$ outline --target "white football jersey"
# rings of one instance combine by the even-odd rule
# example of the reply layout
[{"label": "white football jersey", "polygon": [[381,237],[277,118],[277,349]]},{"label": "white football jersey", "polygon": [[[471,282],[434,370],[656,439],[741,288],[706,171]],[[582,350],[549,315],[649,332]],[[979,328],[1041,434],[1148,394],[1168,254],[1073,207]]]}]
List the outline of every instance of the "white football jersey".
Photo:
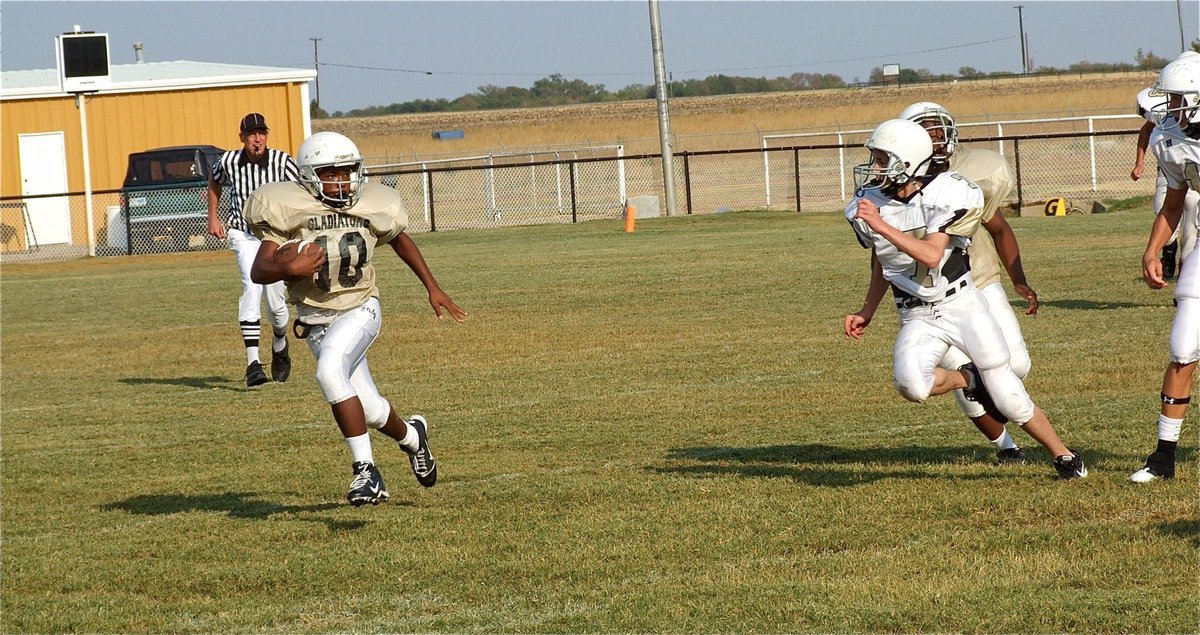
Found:
[{"label": "white football jersey", "polygon": [[[873,248],[885,277],[894,289],[928,302],[944,300],[949,281],[946,275],[956,280],[969,270],[963,254],[979,226],[983,210],[983,195],[976,185],[955,172],[947,171],[935,177],[907,201],[896,200],[881,193],[878,189],[866,190],[861,197],[857,196],[850,202],[845,213],[863,247]],[[917,238],[923,238],[930,233],[947,233],[951,238],[938,267],[929,270],[855,217],[859,198],[865,198],[876,204],[884,221],[902,231]]]},{"label": "white football jersey", "polygon": [[287,281],[289,301],[298,306],[303,317],[307,308],[334,311],[344,311],[358,307],[371,297],[379,297],[371,260],[376,246],[389,243],[407,228],[408,218],[400,195],[391,188],[369,182],[360,186],[358,199],[353,206],[339,209],[327,207],[297,182],[277,182],[259,186],[247,201],[245,215],[251,231],[261,239],[281,244],[292,239],[309,240],[321,246],[327,254],[327,262],[312,279]]},{"label": "white football jersey", "polygon": [[1167,117],[1160,125],[1156,126],[1150,137],[1149,146],[1156,159],[1160,173],[1166,178],[1167,186],[1172,189],[1190,189],[1200,192],[1200,175],[1197,170],[1200,163],[1200,140],[1189,137],[1181,130],[1176,120],[1172,117]]}]

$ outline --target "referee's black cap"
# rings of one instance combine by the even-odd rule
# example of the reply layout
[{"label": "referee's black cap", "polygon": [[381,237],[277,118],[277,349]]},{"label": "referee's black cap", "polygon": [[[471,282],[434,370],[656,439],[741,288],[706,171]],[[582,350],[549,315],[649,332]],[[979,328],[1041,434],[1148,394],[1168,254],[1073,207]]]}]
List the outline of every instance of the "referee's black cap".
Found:
[{"label": "referee's black cap", "polygon": [[240,130],[241,134],[246,134],[258,130],[263,130],[269,132],[269,128],[263,115],[259,113],[250,113],[243,118],[240,125]]}]

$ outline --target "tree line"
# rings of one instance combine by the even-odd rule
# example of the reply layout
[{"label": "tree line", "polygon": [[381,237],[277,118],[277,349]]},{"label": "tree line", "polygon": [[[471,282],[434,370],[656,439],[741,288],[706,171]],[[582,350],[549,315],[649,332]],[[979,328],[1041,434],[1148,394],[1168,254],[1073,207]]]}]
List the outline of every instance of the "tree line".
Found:
[{"label": "tree line", "polygon": [[[635,83],[615,91],[609,91],[604,84],[591,84],[579,79],[568,79],[558,73],[536,81],[529,87],[485,85],[472,92],[453,99],[423,99],[330,113],[318,107],[314,100],[309,106],[313,118],[363,117],[396,114],[451,112],[540,107],[649,99],[655,98],[655,86]],[[669,97],[691,97],[792,91],[846,87],[850,85],[836,74],[794,73],[770,79],[763,77],[743,77],[718,74],[704,78],[668,82],[667,88]],[[1138,49],[1133,63],[1098,63],[1080,61],[1063,69],[1043,66],[1036,69],[1037,74],[1080,73],[1158,70],[1170,60]],[[900,84],[1010,76],[1016,75],[1007,71],[986,73],[965,65],[956,74],[933,74],[927,69],[900,68],[897,80]],[[879,84],[885,81],[883,67],[875,67],[870,74],[869,84]],[[1200,52],[1200,41],[1194,41],[1191,48]]]}]

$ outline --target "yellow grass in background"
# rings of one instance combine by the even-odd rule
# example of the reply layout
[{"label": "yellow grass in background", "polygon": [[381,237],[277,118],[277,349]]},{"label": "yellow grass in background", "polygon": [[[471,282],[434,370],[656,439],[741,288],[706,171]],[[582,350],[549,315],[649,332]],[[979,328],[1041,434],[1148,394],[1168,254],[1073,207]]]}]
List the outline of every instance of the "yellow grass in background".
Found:
[{"label": "yellow grass in background", "polygon": [[[1134,113],[1136,93],[1156,80],[1156,73],[1142,72],[1081,76],[994,80],[935,84],[896,88],[845,89],[679,99],[669,102],[676,151],[757,147],[763,133],[814,132],[870,128],[915,101],[936,101],[947,108],[963,123],[1005,119],[1045,118]],[[500,111],[398,115],[364,118],[315,120],[314,131],[333,130],[352,137],[372,163],[478,155],[507,150],[578,147],[622,143],[627,154],[658,153],[658,125],[655,101],[644,101]],[[440,141],[432,138],[433,130],[464,129],[465,139]],[[1129,120],[1129,128],[1139,127],[1136,121]]]}]

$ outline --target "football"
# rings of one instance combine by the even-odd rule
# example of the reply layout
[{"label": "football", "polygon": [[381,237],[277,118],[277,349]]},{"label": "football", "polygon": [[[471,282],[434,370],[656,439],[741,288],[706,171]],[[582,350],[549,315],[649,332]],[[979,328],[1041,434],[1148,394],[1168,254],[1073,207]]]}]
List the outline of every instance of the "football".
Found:
[{"label": "football", "polygon": [[320,247],[312,241],[308,240],[293,239],[286,242],[279,246],[274,255],[275,262],[286,262],[295,258],[302,252],[306,250],[320,250]]}]

